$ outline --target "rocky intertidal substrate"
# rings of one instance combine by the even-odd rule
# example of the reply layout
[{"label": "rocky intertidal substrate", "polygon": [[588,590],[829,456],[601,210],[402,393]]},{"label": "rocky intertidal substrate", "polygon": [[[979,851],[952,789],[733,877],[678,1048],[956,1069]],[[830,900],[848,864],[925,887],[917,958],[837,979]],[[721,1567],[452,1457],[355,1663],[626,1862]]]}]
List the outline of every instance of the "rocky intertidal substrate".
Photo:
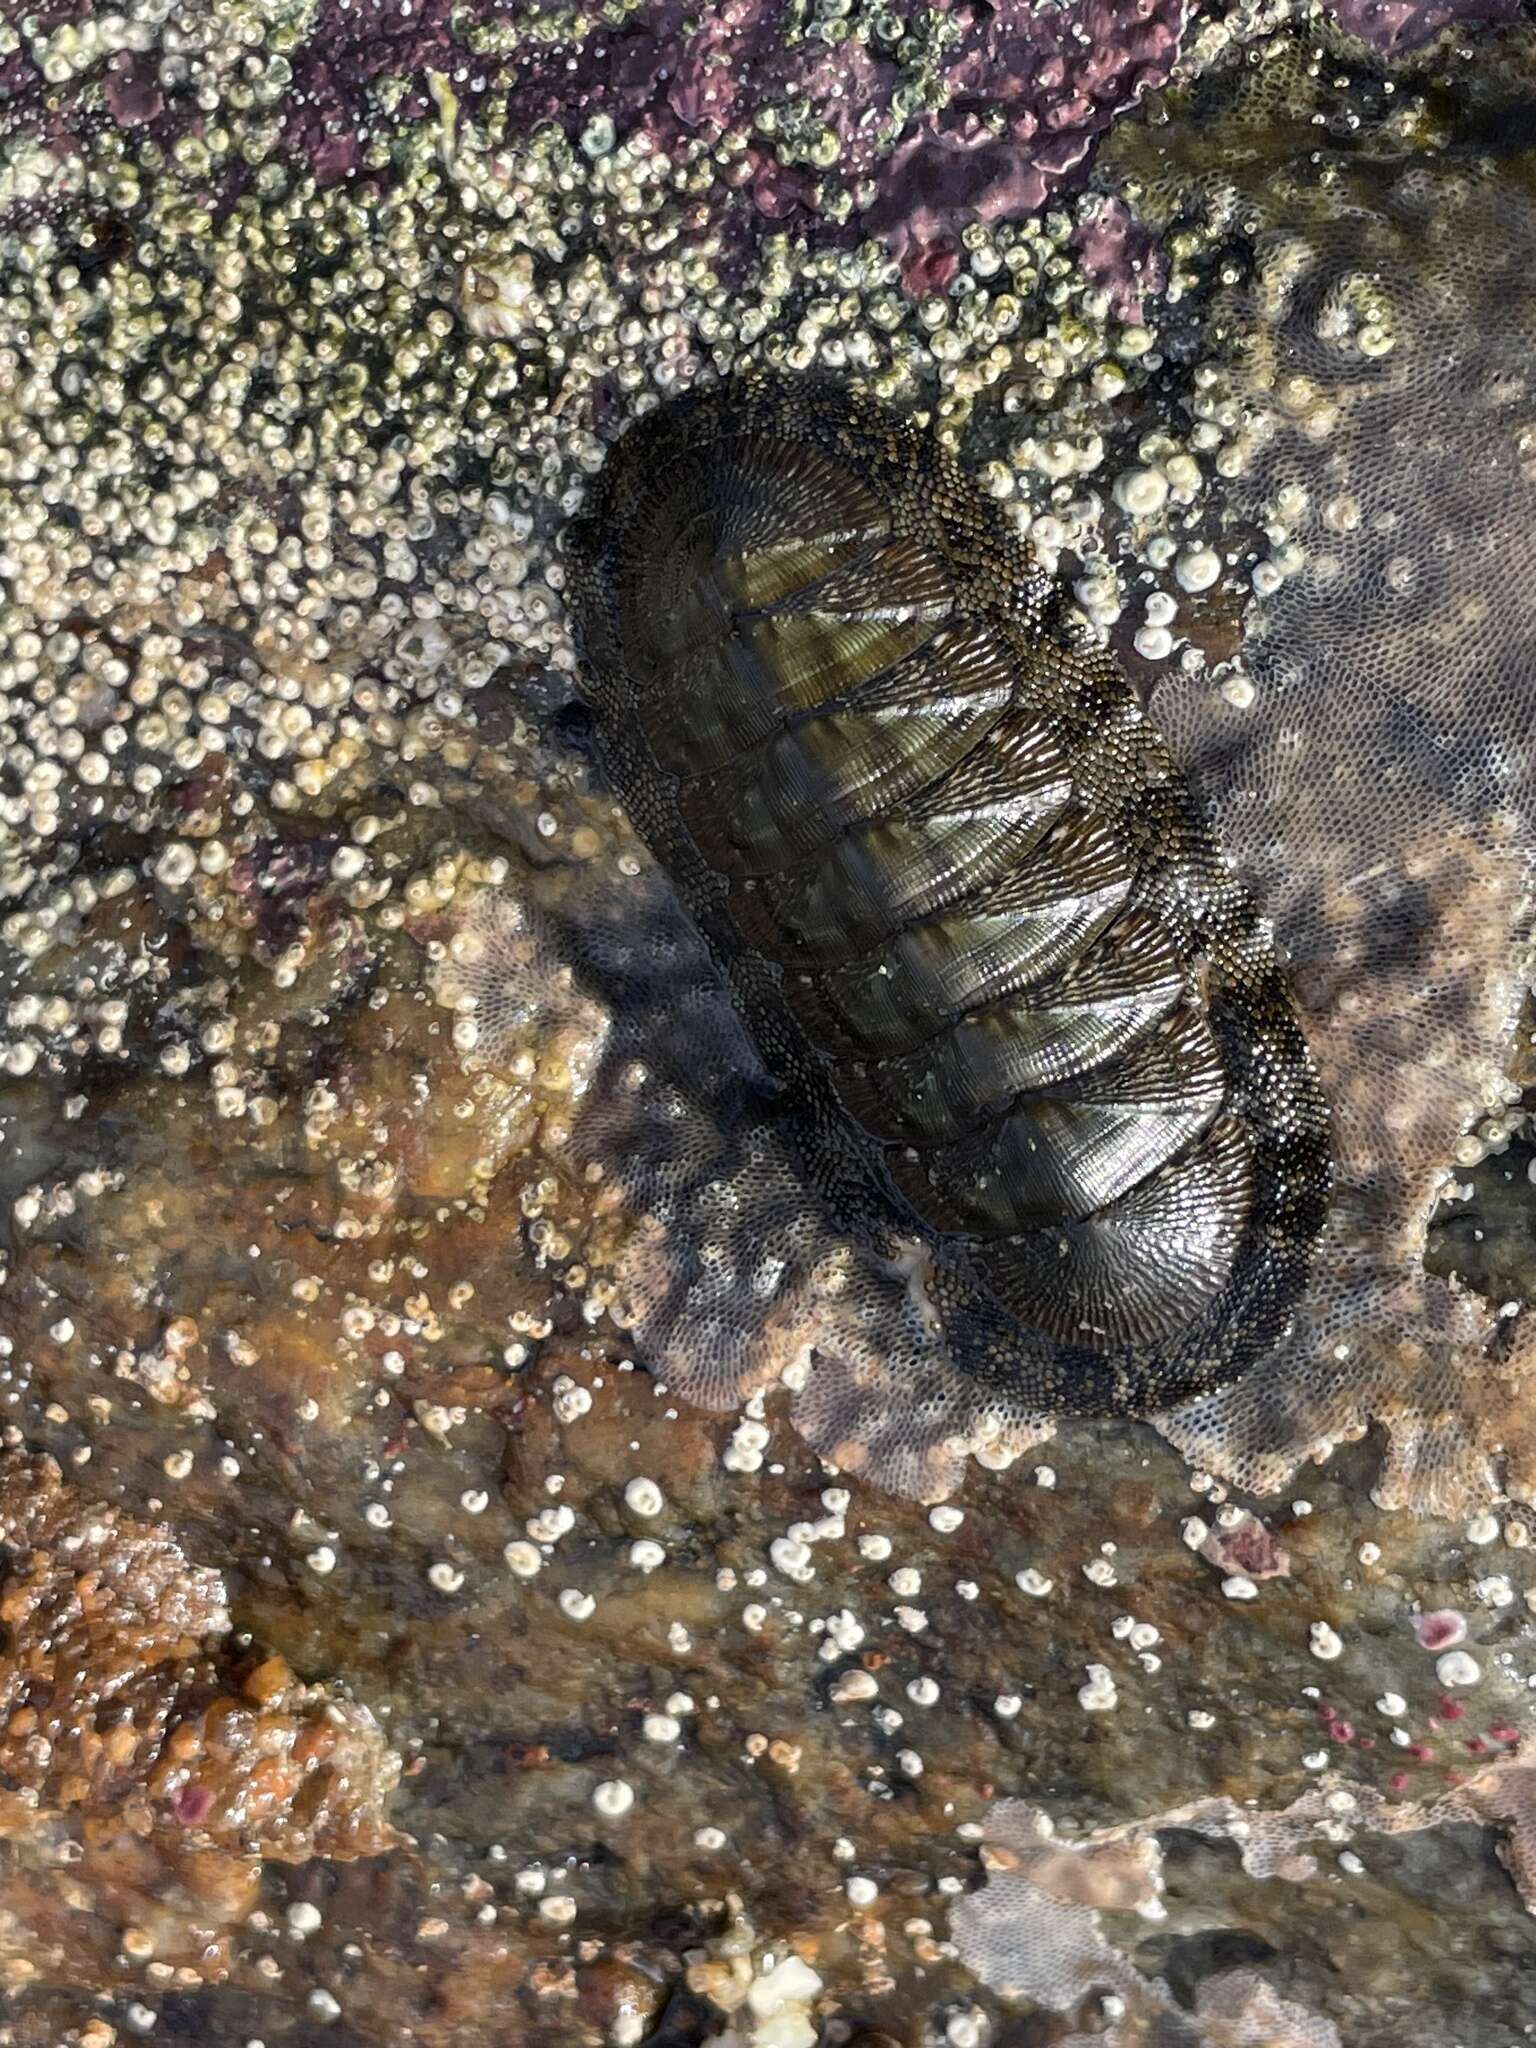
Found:
[{"label": "rocky intertidal substrate", "polygon": [[[1006,2023],[1011,1974],[956,1938],[949,1913],[977,1885],[989,1801],[1027,1796],[1062,1833],[1165,1828],[1157,1912],[1104,1900],[1104,1926],[1150,2013],[1241,1964],[1274,1994],[1367,2041],[1411,2032],[1432,1980],[1434,2026],[1467,2025],[1499,1953],[1524,1943],[1522,1906],[1494,1856],[1521,1818],[1531,1554],[1522,1517],[1482,1514],[1458,1533],[1369,1507],[1363,1453],[1344,1454],[1253,1515],[1139,1426],[1078,1430],[933,1509],[863,1490],[818,1466],[770,1399],[742,1418],[682,1408],[628,1354],[605,1279],[635,1222],[570,1156],[576,1092],[601,1085],[605,1014],[546,958],[529,968],[493,1061],[442,1000],[456,907],[496,894],[551,919],[584,874],[639,858],[569,762],[503,735],[490,770],[472,743],[437,734],[412,751],[436,802],[397,809],[401,862],[438,876],[438,899],[390,930],[358,914],[369,983],[273,1032],[264,972],[226,1003],[232,1058],[260,1044],[272,1112],[231,1137],[148,1061],[105,1091],[117,1144],[112,1180],[65,1215],[48,1195],[5,1287],[10,1437],[48,1448],[58,1471],[15,1471],[3,1611],[21,1663],[42,1587],[120,1550],[156,1677],[147,1707],[119,1701],[127,1787],[82,1780],[67,1811],[110,1839],[147,1800],[131,1873],[93,1853],[43,1962],[19,1915],[16,1976],[45,2039],[85,1982],[128,2030],[196,2009],[214,2036],[243,2012],[339,2017],[353,2038],[474,2042],[490,1998],[536,2040],[584,2040],[704,2039],[729,2010],[743,2040],[810,2042],[823,2020],[911,2041]],[[206,1732],[227,1719],[283,1770],[302,1715],[347,1760],[349,1798],[376,1802],[405,1762],[388,1810],[344,1836],[320,1819],[288,1850]],[[123,1635],[72,1649],[73,1703],[117,1698]],[[194,1993],[179,1940],[215,1859],[227,1885]],[[1241,1860],[1247,1827],[1292,1809],[1287,1849],[1254,1877]],[[500,832],[539,778],[537,860]],[[238,1650],[239,1675],[182,1667],[214,1641]],[[330,877],[305,898],[305,928],[331,928]],[[1073,1970],[1031,1997],[1076,2008]],[[143,1902],[185,1898],[168,1924]]]},{"label": "rocky intertidal substrate", "polygon": [[[1038,189],[988,97],[1023,74],[1015,9],[878,18],[772,55],[787,100],[776,137],[706,120],[701,95],[768,26],[749,8],[674,50],[671,18],[638,14],[614,100],[536,129],[515,94],[585,86],[599,31],[533,15],[508,53],[473,10],[419,9],[368,32],[329,8],[260,14],[221,1],[188,20],[154,7],[6,30],[0,688],[0,1434],[0,2039],[24,2048],[163,2040],[700,2048],[1057,2048],[1074,2041],[1503,2048],[1536,2022],[1528,1980],[1535,1582],[1519,1372],[1531,1213],[1505,1012],[1521,977],[1511,876],[1530,837],[1527,733],[1440,781],[1407,836],[1418,942],[1457,964],[1405,1081],[1438,1121],[1377,1118],[1394,1203],[1370,1242],[1451,1334],[1423,1367],[1395,1298],[1363,1294],[1388,1363],[1253,1443],[1224,1421],[1207,1440],[1267,1488],[1245,1497],[1142,1425],[1086,1426],[973,1466],[943,1502],[893,1499],[810,1455],[777,1389],[719,1415],[678,1400],[633,1336],[635,1281],[686,1277],[711,1251],[637,1201],[624,1147],[685,1118],[735,1144],[761,1102],[706,961],[588,759],[558,533],[627,416],[747,360],[830,371],[930,419],[1064,583],[1072,628],[1114,647],[1154,701],[1270,720],[1320,593],[1368,585],[1371,491],[1456,473],[1414,342],[1487,337],[1487,431],[1517,455],[1526,298],[1459,260],[1431,330],[1408,292],[1422,158],[1459,134],[1443,219],[1485,223],[1530,65],[1524,42],[1457,42],[1392,75],[1282,10],[1060,10],[1030,33],[1074,45],[1031,71],[1028,117],[1063,140]],[[1441,545],[1484,501],[1446,488],[1410,534],[1443,602],[1370,617],[1371,645],[1455,680],[1441,735],[1489,726],[1472,651],[1517,635],[1525,478],[1516,464],[1474,547]],[[1253,59],[1116,138],[1091,191],[1088,141],[1171,76],[1216,70],[1234,43]],[[1402,459],[1366,468],[1364,506],[1302,489],[1387,419]],[[1378,43],[1414,44],[1444,9],[1352,10]],[[1312,904],[1322,934],[1381,934],[1367,893]],[[1478,610],[1465,564],[1498,563],[1511,601]],[[1529,214],[1513,171],[1501,265],[1517,265]],[[1315,333],[1333,352],[1303,389],[1288,354]],[[1456,1197],[1432,1269],[1421,1254],[1435,1194]],[[1371,1031],[1395,1021],[1363,945]]]}]

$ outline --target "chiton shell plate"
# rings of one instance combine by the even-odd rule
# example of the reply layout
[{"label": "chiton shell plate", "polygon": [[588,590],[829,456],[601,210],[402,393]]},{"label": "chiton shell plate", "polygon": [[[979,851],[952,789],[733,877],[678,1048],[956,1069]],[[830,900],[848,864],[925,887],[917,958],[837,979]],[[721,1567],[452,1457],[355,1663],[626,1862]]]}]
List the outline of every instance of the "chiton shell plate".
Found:
[{"label": "chiton shell plate", "polygon": [[1237,1377],[1282,1336],[1328,1213],[1328,1111],[1263,920],[1229,870],[1127,678],[1109,654],[1073,644],[1054,587],[958,463],[916,426],[823,382],[744,378],[653,411],[624,433],[567,538],[573,615],[604,761],[617,793],[711,946],[782,1097],[808,1177],[848,1229],[884,1246],[920,1241],[932,1263],[927,1286],[951,1361],[978,1380],[1044,1412],[1148,1413]]}]

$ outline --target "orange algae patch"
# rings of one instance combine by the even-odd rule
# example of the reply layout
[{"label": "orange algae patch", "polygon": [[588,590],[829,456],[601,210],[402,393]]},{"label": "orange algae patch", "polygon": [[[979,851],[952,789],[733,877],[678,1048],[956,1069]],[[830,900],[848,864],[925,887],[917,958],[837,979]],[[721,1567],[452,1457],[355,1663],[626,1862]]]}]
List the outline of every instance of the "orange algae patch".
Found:
[{"label": "orange algae patch", "polygon": [[209,1981],[228,1971],[232,1930],[253,1905],[263,1863],[376,1856],[402,1840],[384,1814],[401,1766],[369,1713],[323,1687],[303,1685],[279,1656],[252,1660],[234,1649],[221,1574],[190,1561],[169,1529],[90,1502],[69,1488],[52,1459],[11,1457],[0,1471],[0,1770],[0,1852],[8,1910],[5,1950],[14,1984],[31,1974],[21,1959],[38,1944],[83,1982],[112,1982],[111,1959],[120,1947]]}]

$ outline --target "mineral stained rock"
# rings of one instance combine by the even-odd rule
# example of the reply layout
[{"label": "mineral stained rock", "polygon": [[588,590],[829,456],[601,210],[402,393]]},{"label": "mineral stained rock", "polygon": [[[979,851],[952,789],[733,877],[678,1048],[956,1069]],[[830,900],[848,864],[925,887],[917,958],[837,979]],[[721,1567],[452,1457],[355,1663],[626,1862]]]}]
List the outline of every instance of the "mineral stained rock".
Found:
[{"label": "mineral stained rock", "polygon": [[[557,2048],[1021,2048],[1068,2042],[1507,2048],[1530,2030],[1532,1617],[1526,966],[1531,840],[1531,41],[1487,7],[809,7],[184,6],[141,0],[113,14],[42,5],[0,26],[0,1968],[5,2048],[176,2040]],[[840,1317],[848,1262],[773,1126],[769,1087],[700,941],[594,768],[567,614],[562,535],[619,430],[659,400],[752,366],[830,375],[918,420],[1002,507],[1078,633],[1125,665],[1277,931],[1341,1125],[1342,1226],[1276,1370],[1184,1414],[980,1440],[924,1501],[824,1466],[793,1424],[817,1331]],[[674,1301],[702,1355],[762,1360],[756,1393],[726,1413],[684,1402],[635,1320]],[[640,1207],[622,1170],[634,1151],[696,1164]],[[911,1390],[871,1348],[870,1426]],[[773,1229],[790,1248],[781,1272],[742,1255]]]}]

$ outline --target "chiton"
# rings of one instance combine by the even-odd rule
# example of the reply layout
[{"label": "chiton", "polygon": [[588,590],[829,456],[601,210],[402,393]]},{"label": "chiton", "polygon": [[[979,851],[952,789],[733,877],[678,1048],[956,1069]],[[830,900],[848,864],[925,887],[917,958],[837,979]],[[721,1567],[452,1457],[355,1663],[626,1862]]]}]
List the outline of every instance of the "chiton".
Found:
[{"label": "chiton", "polygon": [[823,382],[746,377],[659,408],[620,437],[567,539],[571,601],[601,753],[615,790],[713,950],[781,1096],[808,1177],[850,1232],[924,1248],[926,1296],[954,1365],[1016,1406],[1086,1414],[1147,1413],[1238,1377],[1283,1335],[1328,1213],[1328,1110],[1263,920],[1230,872],[1126,676],[1109,654],[1075,645],[1054,587],[956,461],[914,425]]}]

